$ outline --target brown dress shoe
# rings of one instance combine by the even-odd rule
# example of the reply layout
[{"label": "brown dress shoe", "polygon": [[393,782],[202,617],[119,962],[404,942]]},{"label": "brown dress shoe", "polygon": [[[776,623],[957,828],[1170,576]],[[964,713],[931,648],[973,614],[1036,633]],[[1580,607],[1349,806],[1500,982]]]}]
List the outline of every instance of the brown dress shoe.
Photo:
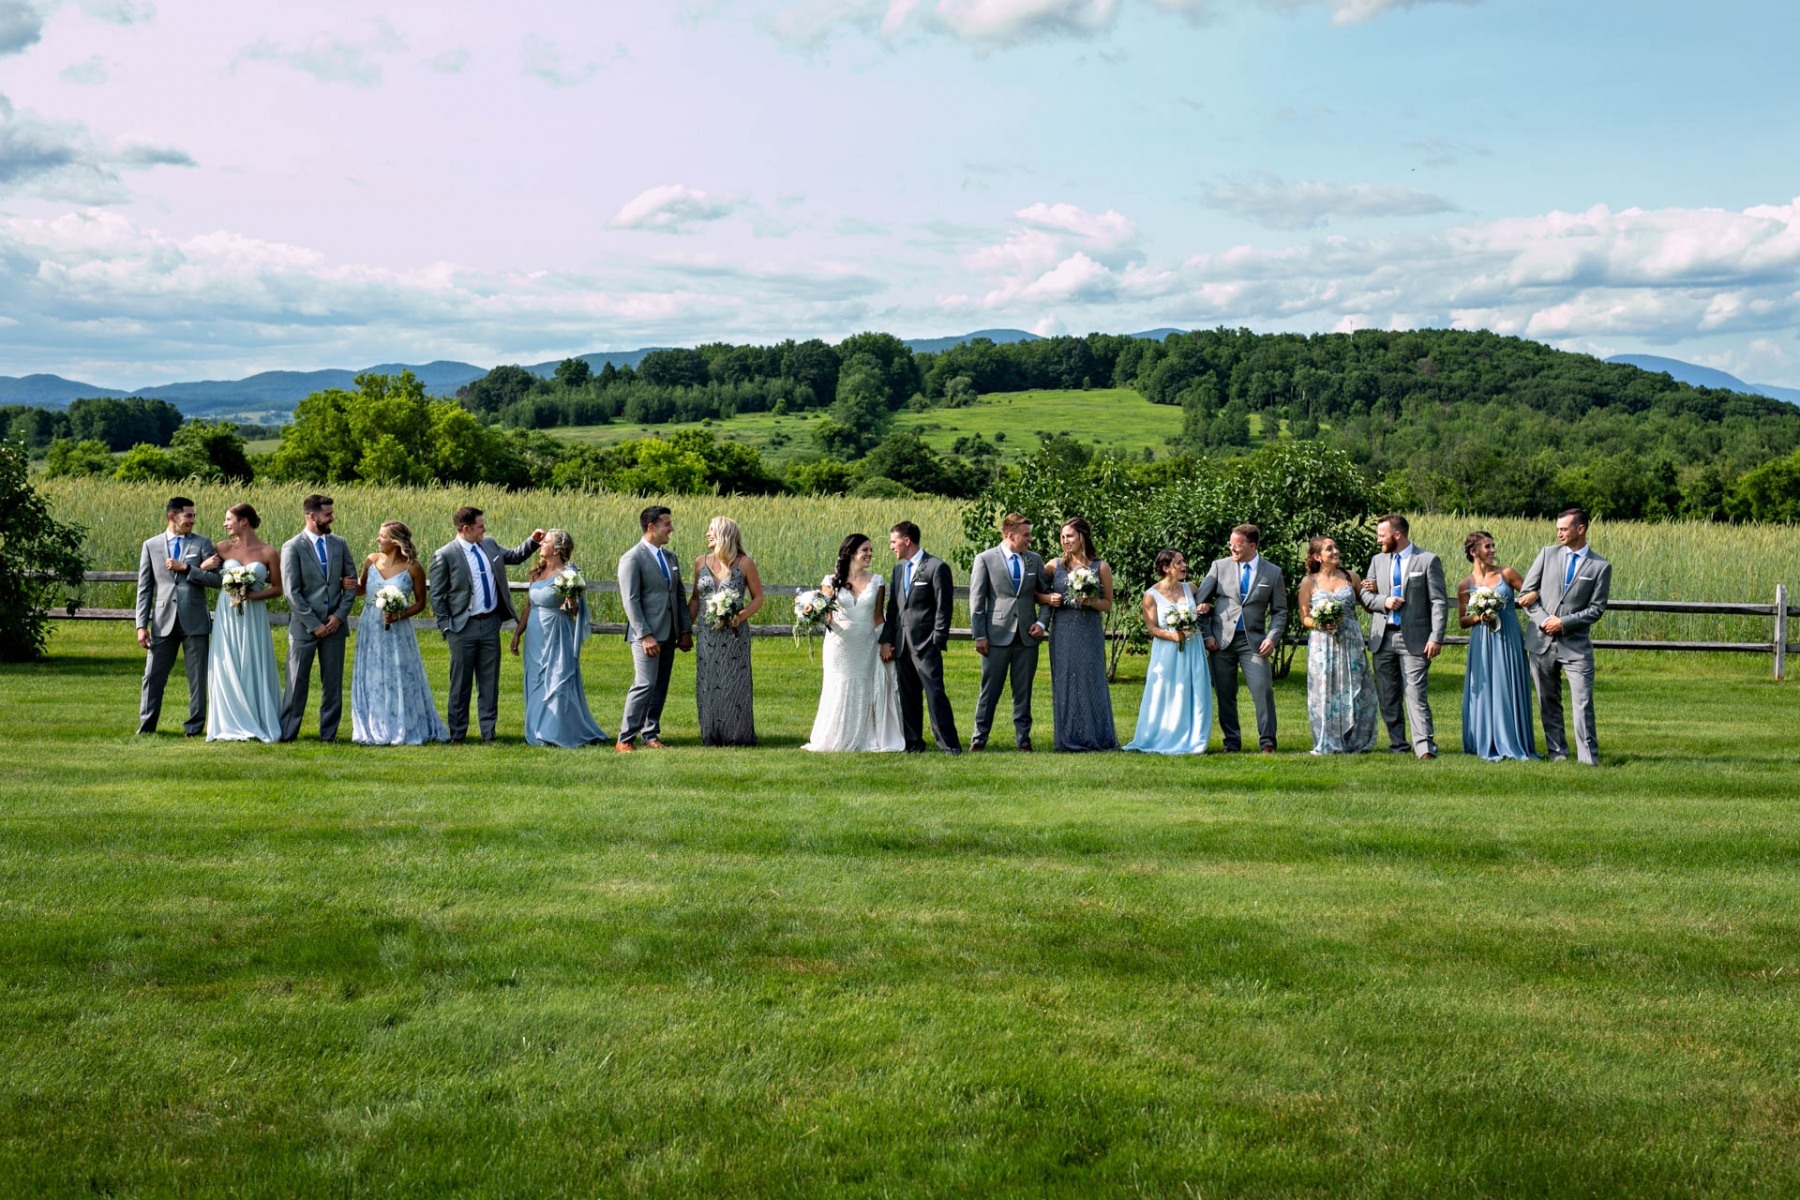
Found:
[{"label": "brown dress shoe", "polygon": [[645,738],[642,743],[643,747],[647,749],[657,750],[661,750],[665,748],[664,744],[658,739],[654,738]]},{"label": "brown dress shoe", "polygon": [[621,754],[634,752],[635,748],[631,742],[616,742],[614,748],[616,752]]}]

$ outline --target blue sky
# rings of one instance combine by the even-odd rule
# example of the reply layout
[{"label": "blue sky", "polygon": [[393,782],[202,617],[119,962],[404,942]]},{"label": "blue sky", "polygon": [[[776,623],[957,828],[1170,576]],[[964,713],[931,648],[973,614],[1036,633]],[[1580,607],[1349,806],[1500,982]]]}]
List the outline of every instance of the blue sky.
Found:
[{"label": "blue sky", "polygon": [[1792,5],[1410,0],[691,0],[679,3],[161,3],[139,0],[0,0],[0,375],[48,371],[111,386],[395,360],[533,361],[597,349],[886,330],[917,337],[1009,325],[1049,332],[1227,325],[1308,331],[1417,326],[1487,328],[1600,354],[1649,351],[1720,367],[1753,381],[1800,386],[1800,91],[1788,82],[1800,21]]}]

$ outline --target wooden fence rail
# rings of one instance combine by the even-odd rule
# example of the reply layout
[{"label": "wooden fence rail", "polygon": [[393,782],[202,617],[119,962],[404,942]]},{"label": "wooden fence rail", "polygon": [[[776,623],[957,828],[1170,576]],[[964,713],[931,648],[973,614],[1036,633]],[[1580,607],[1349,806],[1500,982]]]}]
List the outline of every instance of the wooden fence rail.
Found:
[{"label": "wooden fence rail", "polygon": [[[1788,654],[1800,654],[1800,644],[1788,643],[1789,617],[1800,616],[1800,608],[1789,606],[1786,584],[1777,585],[1773,604],[1648,600],[1613,600],[1608,611],[1770,618],[1773,623],[1771,640],[1751,642],[1718,642],[1663,640],[1634,641],[1595,639],[1593,644],[1599,649],[1768,654],[1773,658],[1774,679],[1784,679]],[[127,609],[76,608],[52,616],[76,620],[135,620],[135,611]],[[86,572],[83,577],[85,583],[136,584],[136,572]],[[812,585],[766,584],[764,589],[766,596],[790,598],[808,590]],[[746,626],[748,633],[756,637],[788,636],[786,623]],[[621,622],[594,622],[590,628],[598,635],[624,635],[627,627]],[[589,582],[589,591],[601,594],[618,594],[617,581],[602,580]],[[286,612],[269,612],[270,625],[285,626],[290,620]],[[951,638],[967,640],[972,636],[968,628],[953,628]],[[418,618],[414,625],[435,630],[437,624],[433,618]],[[954,588],[956,601],[967,603],[968,587]],[[529,584],[509,580],[510,591],[524,592]],[[1467,644],[1464,636],[1447,637],[1447,644]],[[350,619],[353,629],[358,618]]]}]

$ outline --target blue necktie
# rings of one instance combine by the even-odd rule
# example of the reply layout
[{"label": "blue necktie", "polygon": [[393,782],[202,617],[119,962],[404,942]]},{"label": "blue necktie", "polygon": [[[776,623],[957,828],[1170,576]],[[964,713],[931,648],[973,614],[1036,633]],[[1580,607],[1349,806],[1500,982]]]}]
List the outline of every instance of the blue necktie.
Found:
[{"label": "blue necktie", "polygon": [[1020,592],[1022,581],[1020,563],[1017,555],[1009,555],[1012,581],[1014,586],[1015,596]]},{"label": "blue necktie", "polygon": [[179,535],[173,535],[170,540],[170,556],[180,562],[182,554],[182,537]]},{"label": "blue necktie", "polygon": [[484,553],[478,545],[474,550],[474,555],[477,566],[477,573],[481,586],[482,602],[484,606],[484,611],[491,610],[494,604],[491,590],[489,572]]},{"label": "blue necktie", "polygon": [[321,570],[324,575],[329,576],[329,571],[326,546],[322,537],[315,540],[315,545]]},{"label": "blue necktie", "polygon": [[[1393,557],[1391,590],[1391,594],[1395,596],[1402,596],[1402,579],[1401,575],[1402,557],[1396,553]],[[1389,623],[1393,626],[1401,625],[1401,616],[1399,611],[1395,610],[1389,614]]]},{"label": "blue necktie", "polygon": [[665,580],[665,586],[672,589],[672,577],[665,558],[661,549],[657,547],[655,551],[657,557],[658,563]]},{"label": "blue necktie", "polygon": [[903,598],[910,598],[910,588],[912,580],[912,574],[913,564],[910,559],[904,564],[903,593]]},{"label": "blue necktie", "polygon": [[1236,625],[1236,631],[1244,631],[1244,624],[1242,614],[1242,602],[1246,600],[1250,585],[1251,565],[1245,562],[1240,569],[1240,615]]},{"label": "blue necktie", "polygon": [[1572,582],[1579,560],[1579,555],[1571,553],[1568,558],[1564,584],[1565,593]]}]

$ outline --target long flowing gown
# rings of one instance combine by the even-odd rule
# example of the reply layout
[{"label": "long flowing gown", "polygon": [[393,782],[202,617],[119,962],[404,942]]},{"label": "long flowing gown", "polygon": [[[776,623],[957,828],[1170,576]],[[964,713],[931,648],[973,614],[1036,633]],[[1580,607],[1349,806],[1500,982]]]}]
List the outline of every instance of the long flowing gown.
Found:
[{"label": "long flowing gown", "polygon": [[880,661],[875,604],[884,584],[881,576],[874,574],[860,597],[847,587],[838,591],[840,607],[831,614],[824,639],[822,685],[819,705],[809,740],[802,749],[818,752],[901,752],[905,746],[895,665]]},{"label": "long flowing gown", "polygon": [[[250,599],[236,606],[222,587],[217,598],[209,652],[209,698],[206,740],[275,742],[279,740],[281,677],[267,615],[267,601]],[[253,590],[266,590],[269,573],[265,563],[253,563],[257,581]],[[226,559],[224,566],[242,566],[238,560]]]},{"label": "long flowing gown", "polygon": [[[1051,608],[1050,655],[1054,724],[1054,748],[1059,751],[1098,751],[1119,749],[1107,677],[1104,614],[1094,609],[1063,605]],[[1051,589],[1066,596],[1069,574],[1064,560],[1058,559]],[[1096,560],[1091,567],[1098,573],[1103,563]]]},{"label": "long flowing gown", "polygon": [[751,665],[751,637],[747,627],[715,629],[705,619],[705,605],[717,591],[734,591],[747,602],[748,590],[741,566],[734,561],[726,581],[717,580],[709,562],[702,561],[694,582],[701,606],[701,618],[695,622],[695,681],[698,722],[703,746],[756,746]]},{"label": "long flowing gown", "polygon": [[1516,592],[1503,578],[1495,589],[1504,602],[1497,630],[1481,622],[1470,629],[1462,710],[1464,752],[1492,761],[1537,758],[1532,712],[1532,683],[1516,609]]},{"label": "long flowing gown", "polygon": [[1374,744],[1377,733],[1377,700],[1364,637],[1358,618],[1354,588],[1347,584],[1343,588],[1315,591],[1312,597],[1338,599],[1344,604],[1344,616],[1335,632],[1311,629],[1308,640],[1307,663],[1307,709],[1314,741],[1313,755],[1367,752]]},{"label": "long flowing gown", "polygon": [[589,615],[584,595],[575,614],[564,613],[552,578],[530,584],[523,638],[524,687],[526,708],[525,737],[528,744],[575,747],[604,743],[610,739],[591,715],[582,680],[579,652],[589,633]]},{"label": "long flowing gown", "polygon": [[413,620],[407,617],[388,626],[372,599],[381,588],[393,585],[405,594],[409,607],[414,600],[412,573],[404,569],[392,579],[382,575],[377,565],[370,563],[365,572],[365,604],[358,624],[351,676],[352,739],[354,743],[377,745],[415,745],[448,740],[448,729],[435,707],[436,702],[427,678]]},{"label": "long flowing gown", "polygon": [[[1124,750],[1168,754],[1204,754],[1211,734],[1213,697],[1207,653],[1199,635],[1190,635],[1184,646],[1161,638],[1153,641],[1134,736]],[[1159,624],[1166,628],[1168,615],[1176,605],[1154,587],[1145,593],[1154,600]],[[1183,597],[1189,605],[1195,604],[1193,586],[1183,583]]]}]

